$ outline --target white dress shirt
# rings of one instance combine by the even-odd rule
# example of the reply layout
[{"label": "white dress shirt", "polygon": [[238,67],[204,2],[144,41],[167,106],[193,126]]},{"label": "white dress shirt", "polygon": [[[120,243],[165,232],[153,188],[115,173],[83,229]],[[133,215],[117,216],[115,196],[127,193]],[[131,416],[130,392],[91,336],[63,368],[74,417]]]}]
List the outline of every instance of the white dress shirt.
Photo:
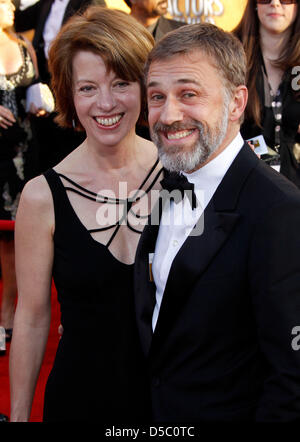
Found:
[{"label": "white dress shirt", "polygon": [[33,5],[39,1],[41,0],[21,0],[20,2],[19,9],[22,11]]},{"label": "white dress shirt", "polygon": [[54,0],[51,7],[49,14],[45,23],[43,34],[43,38],[45,43],[44,48],[45,56],[48,60],[48,53],[50,45],[53,40],[56,36],[60,29],[61,28],[65,11],[70,0]]},{"label": "white dress shirt", "polygon": [[197,206],[193,211],[186,195],[183,201],[177,204],[173,201],[169,204],[165,204],[161,219],[152,265],[152,271],[153,277],[156,287],[156,306],[155,304],[152,320],[152,327],[154,332],[157,321],[160,307],[172,262],[188,236],[190,235],[193,229],[215,192],[233,161],[245,142],[239,133],[231,143],[215,158],[199,169],[192,173],[188,174],[182,172],[187,178],[189,182],[194,183],[194,188],[198,202]]}]

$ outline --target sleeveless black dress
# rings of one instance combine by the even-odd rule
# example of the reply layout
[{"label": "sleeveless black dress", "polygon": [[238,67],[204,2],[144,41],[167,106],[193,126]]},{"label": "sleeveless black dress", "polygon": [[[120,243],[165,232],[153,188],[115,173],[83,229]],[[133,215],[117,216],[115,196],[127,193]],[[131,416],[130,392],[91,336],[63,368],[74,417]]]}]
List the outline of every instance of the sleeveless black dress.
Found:
[{"label": "sleeveless black dress", "polygon": [[[44,401],[44,421],[86,421],[102,423],[149,422],[150,416],[150,401],[146,375],[146,370],[135,321],[133,283],[133,265],[124,264],[116,259],[109,251],[107,246],[96,241],[81,222],[74,210],[66,192],[73,191],[82,197],[96,200],[97,195],[50,169],[44,175],[47,180],[53,196],[55,214],[54,253],[53,275],[61,310],[61,321],[64,331],[59,344],[53,367],[47,382]],[[148,192],[161,174],[156,162],[146,178],[152,180],[146,192]],[[110,243],[115,236],[118,226],[111,226]],[[62,180],[73,185],[65,187]]]}]

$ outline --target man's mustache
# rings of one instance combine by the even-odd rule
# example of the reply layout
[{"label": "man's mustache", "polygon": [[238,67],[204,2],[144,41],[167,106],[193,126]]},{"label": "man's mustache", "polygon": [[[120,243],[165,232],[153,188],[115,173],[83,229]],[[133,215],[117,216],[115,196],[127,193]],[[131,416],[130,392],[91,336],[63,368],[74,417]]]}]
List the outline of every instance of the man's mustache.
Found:
[{"label": "man's mustache", "polygon": [[185,130],[199,129],[201,131],[203,130],[203,126],[200,122],[195,120],[191,120],[191,121],[183,123],[179,122],[175,122],[170,125],[167,125],[160,122],[156,122],[153,126],[151,130],[156,133],[159,132],[173,132]]}]

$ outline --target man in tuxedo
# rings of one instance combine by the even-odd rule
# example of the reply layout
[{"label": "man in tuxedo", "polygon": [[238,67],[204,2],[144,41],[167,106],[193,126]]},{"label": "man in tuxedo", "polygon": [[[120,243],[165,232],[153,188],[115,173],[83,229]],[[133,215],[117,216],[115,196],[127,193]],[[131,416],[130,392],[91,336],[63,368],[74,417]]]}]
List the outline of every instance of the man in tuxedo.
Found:
[{"label": "man in tuxedo", "polygon": [[49,46],[62,26],[70,17],[76,13],[83,12],[86,8],[92,4],[97,4],[106,7],[105,0],[41,0],[22,10],[22,0],[20,0],[20,5],[15,14],[15,27],[17,32],[22,32],[34,29],[33,45],[37,55],[40,78],[43,82],[50,83],[50,78],[47,63]]},{"label": "man in tuxedo", "polygon": [[[50,75],[48,69],[48,52],[50,44],[57,34],[63,24],[72,16],[76,13],[83,12],[89,5],[97,5],[106,6],[105,0],[40,0],[28,7],[24,7],[21,0],[16,0],[20,3],[15,13],[15,28],[17,32],[22,32],[34,29],[33,45],[36,52],[40,81],[50,85]],[[33,117],[32,121],[36,139],[39,147],[40,167],[40,173],[55,165],[83,141],[84,134],[73,130],[60,128],[54,121],[56,114],[54,113],[43,117]]]},{"label": "man in tuxedo", "polygon": [[146,68],[146,80],[150,130],[166,172],[162,187],[183,197],[162,200],[163,211],[158,226],[155,208],[144,231],[137,251],[135,269],[135,295],[137,323],[144,352],[147,357],[150,377],[154,422],[236,422],[240,421],[287,422],[300,420],[300,352],[292,344],[295,327],[300,326],[300,192],[296,187],[257,157],[241,137],[239,130],[247,100],[247,90],[245,86],[246,62],[242,46],[234,36],[210,24],[194,24],[173,31],[159,41],[151,53]]},{"label": "man in tuxedo", "polygon": [[130,9],[130,13],[134,18],[145,26],[152,34],[156,41],[157,41],[168,32],[178,28],[187,23],[185,23],[163,17],[167,13],[168,1],[166,0],[124,0]]}]

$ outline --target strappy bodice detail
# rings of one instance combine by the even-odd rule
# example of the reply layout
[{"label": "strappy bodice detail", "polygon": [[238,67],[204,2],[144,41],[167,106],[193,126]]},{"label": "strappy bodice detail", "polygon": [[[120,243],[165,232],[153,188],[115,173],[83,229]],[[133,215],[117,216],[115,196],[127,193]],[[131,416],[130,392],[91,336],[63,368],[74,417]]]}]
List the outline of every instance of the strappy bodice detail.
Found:
[{"label": "strappy bodice detail", "polygon": [[55,182],[55,189],[51,193],[60,194],[60,199],[64,201],[64,218],[68,214],[78,226],[91,236],[94,241],[105,246],[116,259],[125,264],[132,264],[137,244],[152,207],[156,200],[156,193],[150,192],[156,187],[158,196],[158,181],[162,174],[162,170],[157,159],[137,189],[133,191],[127,196],[126,182],[120,182],[119,187],[123,185],[126,198],[118,198],[105,193],[106,191],[96,193],[71,179],[67,176],[52,169],[46,172],[45,176],[48,180],[51,175],[51,181]]}]

